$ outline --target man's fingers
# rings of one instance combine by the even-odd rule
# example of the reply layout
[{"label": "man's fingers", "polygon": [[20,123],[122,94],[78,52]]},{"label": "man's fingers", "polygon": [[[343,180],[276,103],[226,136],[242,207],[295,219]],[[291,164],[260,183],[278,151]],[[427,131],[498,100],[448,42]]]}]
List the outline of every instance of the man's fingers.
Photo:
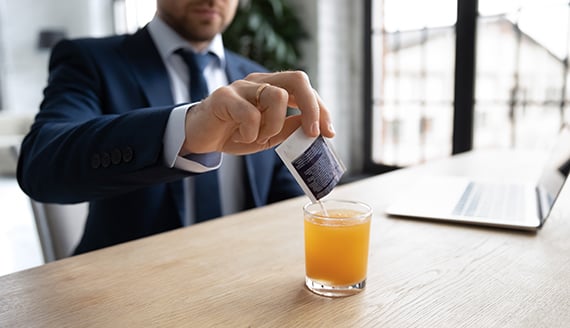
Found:
[{"label": "man's fingers", "polygon": [[262,83],[267,83],[285,89],[289,94],[289,104],[294,104],[301,112],[301,117],[303,129],[308,136],[314,137],[318,136],[321,132],[328,137],[334,136],[334,131],[330,122],[330,116],[326,108],[318,95],[311,86],[308,76],[304,72],[298,71],[288,71],[274,74],[268,73],[256,73],[248,75],[247,80]]},{"label": "man's fingers", "polygon": [[254,105],[258,108],[260,108],[261,104],[261,96],[264,90],[268,87],[270,87],[270,84],[266,83],[263,83],[259,85],[256,90],[255,99]]},{"label": "man's fingers", "polygon": [[[225,99],[223,108],[225,109],[220,117],[223,120],[235,123],[235,128],[232,132],[230,137],[233,142],[244,143],[254,143],[263,144],[267,143],[268,139],[280,132],[286,116],[288,97],[287,91],[281,88],[273,86],[267,83],[259,83],[247,81],[238,81],[233,83],[231,88],[225,91],[233,93],[233,95],[220,95]],[[215,92],[220,93],[222,89],[219,89]]]},{"label": "man's fingers", "polygon": [[297,115],[298,116],[291,116],[286,118],[281,130],[279,134],[276,135],[269,139],[267,145],[267,149],[278,145],[286,139],[296,130],[301,126],[301,117]]},{"label": "man's fingers", "polygon": [[279,87],[274,86],[268,83],[259,83],[247,81],[239,81],[234,84],[236,92],[241,95],[247,104],[240,103],[233,106],[230,111],[234,121],[239,124],[239,128],[233,136],[234,140],[245,143],[254,142],[260,144],[264,144],[273,136],[280,132],[286,116],[288,98],[289,98],[287,91]]},{"label": "man's fingers", "polygon": [[332,123],[332,119],[329,112],[317,91],[314,89],[314,93],[317,98],[318,104],[319,104],[320,112],[319,120],[321,128],[321,134],[328,138],[333,138],[335,135],[335,131]]},{"label": "man's fingers", "polygon": [[252,143],[232,143],[230,142],[225,145],[224,150],[226,152],[238,155],[243,154],[247,154],[270,148],[276,146],[284,141],[288,137],[297,129],[301,126],[301,116],[291,116],[286,118],[281,130],[278,134],[273,136],[267,140],[266,144]]},{"label": "man's fingers", "polygon": [[281,130],[286,116],[288,97],[287,90],[264,83],[257,88],[256,95],[256,104],[257,108],[261,113],[261,124],[259,129],[259,133],[257,141],[259,144],[263,144],[267,143],[268,139],[279,133]]},{"label": "man's fingers", "polygon": [[[334,137],[334,131],[330,122],[331,118],[329,113],[317,92],[310,85],[307,75],[302,72],[282,72],[271,74],[260,73],[250,74],[246,79],[236,81],[226,87],[219,88],[201,103],[199,107],[210,108],[212,111],[192,111],[192,117],[198,119],[193,128],[187,125],[187,137],[196,134],[188,144],[207,141],[207,145],[200,148],[201,151],[225,151],[233,153],[249,153],[272,147],[282,142],[301,125],[307,137],[315,137],[321,134],[326,137]],[[301,111],[301,115],[294,115],[287,117],[287,107],[296,107]],[[195,130],[210,131],[207,133],[194,133]],[[191,144],[188,149],[193,149]]]}]

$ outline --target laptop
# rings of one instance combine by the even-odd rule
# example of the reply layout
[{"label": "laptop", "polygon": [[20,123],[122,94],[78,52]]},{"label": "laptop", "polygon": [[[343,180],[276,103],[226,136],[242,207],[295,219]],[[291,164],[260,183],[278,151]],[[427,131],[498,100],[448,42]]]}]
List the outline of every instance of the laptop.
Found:
[{"label": "laptop", "polygon": [[528,230],[537,230],[542,226],[548,217],[569,174],[570,168],[570,126],[566,123],[562,128],[547,159],[537,182],[533,184],[513,181],[476,180],[468,177],[450,176],[441,176],[425,177],[419,181],[408,191],[387,208],[386,213],[392,216],[429,219]]}]

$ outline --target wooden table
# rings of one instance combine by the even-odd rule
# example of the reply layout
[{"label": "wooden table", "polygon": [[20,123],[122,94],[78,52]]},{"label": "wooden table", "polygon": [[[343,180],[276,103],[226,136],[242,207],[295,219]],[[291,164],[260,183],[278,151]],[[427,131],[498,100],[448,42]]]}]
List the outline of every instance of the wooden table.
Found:
[{"label": "wooden table", "polygon": [[553,215],[539,232],[534,233],[416,220],[389,218],[383,214],[383,209],[421,175],[442,173],[534,177],[539,163],[533,154],[504,152],[479,152],[464,155],[359,181],[336,188],[330,197],[360,200],[371,204],[375,211],[372,224],[368,282],[366,290],[358,295],[339,299],[324,298],[313,294],[304,287],[304,268],[302,206],[308,199],[304,197],[52,263],[35,268],[0,277],[0,327],[505,327],[569,327],[570,320],[570,196],[566,186]]}]

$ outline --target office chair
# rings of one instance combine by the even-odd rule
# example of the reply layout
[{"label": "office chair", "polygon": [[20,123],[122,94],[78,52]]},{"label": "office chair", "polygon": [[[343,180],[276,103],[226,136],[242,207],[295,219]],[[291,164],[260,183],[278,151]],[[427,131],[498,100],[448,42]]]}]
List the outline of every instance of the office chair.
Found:
[{"label": "office chair", "polygon": [[32,200],[30,200],[44,259],[46,263],[70,256],[77,245],[82,235],[84,228],[88,210],[88,203],[83,203],[68,205],[42,203]]},{"label": "office chair", "polygon": [[[70,256],[81,238],[84,228],[88,210],[88,202],[68,205],[43,203],[30,199],[33,214],[44,260],[45,263],[64,258]],[[14,145],[11,149],[12,154],[17,161],[19,154],[19,145]]]}]

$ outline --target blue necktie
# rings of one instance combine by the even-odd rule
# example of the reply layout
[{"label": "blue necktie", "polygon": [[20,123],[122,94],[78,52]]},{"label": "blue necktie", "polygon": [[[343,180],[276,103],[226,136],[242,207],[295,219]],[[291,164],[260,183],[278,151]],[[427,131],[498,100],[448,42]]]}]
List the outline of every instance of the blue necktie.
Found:
[{"label": "blue necktie", "polygon": [[[200,174],[194,177],[194,199],[195,215],[194,222],[198,223],[204,221],[221,216],[221,205],[219,188],[218,183],[218,174],[217,169],[209,172]],[[204,69],[212,59],[212,54],[198,54],[186,49],[180,49],[175,52],[180,55],[187,65],[189,70],[190,80],[190,96],[191,102],[195,102],[200,101],[208,96],[208,86],[203,74]]]}]

